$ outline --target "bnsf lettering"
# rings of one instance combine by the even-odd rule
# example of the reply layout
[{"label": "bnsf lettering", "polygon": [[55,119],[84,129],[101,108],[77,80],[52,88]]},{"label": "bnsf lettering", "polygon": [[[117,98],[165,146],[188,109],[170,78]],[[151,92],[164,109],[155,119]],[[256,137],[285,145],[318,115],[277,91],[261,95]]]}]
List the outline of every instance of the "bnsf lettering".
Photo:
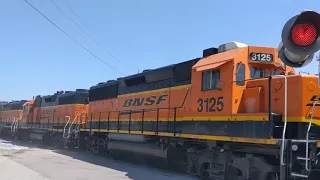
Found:
[{"label": "bnsf lettering", "polygon": [[149,106],[155,103],[155,99],[158,98],[156,96],[153,96],[146,98],[146,101],[145,105],[148,106]]},{"label": "bnsf lettering", "polygon": [[161,95],[163,96],[159,96],[157,103],[158,104],[160,104],[161,101],[165,101],[167,99],[165,97],[168,95]]},{"label": "bnsf lettering", "polygon": [[52,114],[56,112],[58,110],[54,109],[52,110],[44,110],[40,113],[43,114]]},{"label": "bnsf lettering", "polygon": [[141,98],[136,98],[135,100],[134,98],[133,105],[134,106],[142,106],[144,101],[144,98],[139,99]]},{"label": "bnsf lettering", "polygon": [[124,103],[123,107],[127,107],[131,106],[132,100],[133,99],[127,99]]},{"label": "bnsf lettering", "polygon": [[146,98],[142,98],[128,99],[124,102],[123,107],[138,106],[150,106],[156,103],[156,104],[160,104],[163,101],[168,100],[165,98],[169,95],[162,95],[158,97],[156,96],[151,96]]}]

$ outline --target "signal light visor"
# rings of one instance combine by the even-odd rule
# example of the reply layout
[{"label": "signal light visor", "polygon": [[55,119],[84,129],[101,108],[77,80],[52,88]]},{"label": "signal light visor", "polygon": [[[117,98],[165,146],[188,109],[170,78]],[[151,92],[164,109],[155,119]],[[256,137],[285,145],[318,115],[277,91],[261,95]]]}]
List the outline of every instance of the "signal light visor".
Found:
[{"label": "signal light visor", "polygon": [[311,24],[298,24],[294,26],[291,31],[291,38],[294,43],[299,46],[307,46],[311,45],[316,41],[317,37],[317,31],[315,27]]}]

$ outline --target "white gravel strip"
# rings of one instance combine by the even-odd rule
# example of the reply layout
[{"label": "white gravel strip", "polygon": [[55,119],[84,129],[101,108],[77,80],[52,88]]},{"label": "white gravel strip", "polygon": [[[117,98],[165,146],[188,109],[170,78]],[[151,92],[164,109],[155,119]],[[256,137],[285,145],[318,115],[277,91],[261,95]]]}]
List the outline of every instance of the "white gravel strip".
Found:
[{"label": "white gravel strip", "polygon": [[24,150],[29,149],[29,147],[21,145],[16,145],[11,143],[11,142],[4,140],[0,139],[0,155],[5,156],[11,155],[11,154]]},{"label": "white gravel strip", "polygon": [[18,163],[17,163],[6,157],[0,156],[0,166],[1,166],[0,170],[1,176],[1,180],[50,180],[50,179],[45,177],[38,173]]}]

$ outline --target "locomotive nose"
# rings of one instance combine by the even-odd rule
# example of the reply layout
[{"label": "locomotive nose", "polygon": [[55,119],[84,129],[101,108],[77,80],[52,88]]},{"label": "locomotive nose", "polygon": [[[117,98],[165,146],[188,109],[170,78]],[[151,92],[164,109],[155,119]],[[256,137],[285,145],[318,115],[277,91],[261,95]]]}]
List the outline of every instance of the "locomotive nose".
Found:
[{"label": "locomotive nose", "polygon": [[314,169],[316,170],[312,170],[308,176],[308,179],[306,180],[319,180],[320,178],[320,169]]}]

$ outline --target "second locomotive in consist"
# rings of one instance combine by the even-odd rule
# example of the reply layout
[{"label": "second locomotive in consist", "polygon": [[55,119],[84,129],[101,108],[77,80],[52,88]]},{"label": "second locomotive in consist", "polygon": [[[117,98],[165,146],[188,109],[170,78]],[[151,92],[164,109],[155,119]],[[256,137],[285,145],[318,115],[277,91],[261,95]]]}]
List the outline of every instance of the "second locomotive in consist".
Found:
[{"label": "second locomotive in consist", "polygon": [[[223,180],[265,180],[302,178],[307,179],[310,172],[318,172],[318,149],[320,113],[316,103],[320,98],[320,90],[317,86],[318,77],[311,75],[297,75],[293,68],[283,65],[278,57],[278,52],[276,48],[249,46],[236,42],[230,42],[217,47],[203,50],[203,57],[151,70],[146,70],[138,74],[113,80],[91,87],[89,91],[81,90],[70,93],[59,92],[52,96],[38,97],[21,106],[23,117],[16,124],[15,134],[23,133],[24,138],[40,139],[49,144],[58,144],[62,142],[66,147],[87,149],[95,152],[117,156],[128,155],[132,157],[151,157],[165,160],[170,166],[179,167],[204,179]],[[7,110],[0,111],[3,132],[8,131]]]}]

